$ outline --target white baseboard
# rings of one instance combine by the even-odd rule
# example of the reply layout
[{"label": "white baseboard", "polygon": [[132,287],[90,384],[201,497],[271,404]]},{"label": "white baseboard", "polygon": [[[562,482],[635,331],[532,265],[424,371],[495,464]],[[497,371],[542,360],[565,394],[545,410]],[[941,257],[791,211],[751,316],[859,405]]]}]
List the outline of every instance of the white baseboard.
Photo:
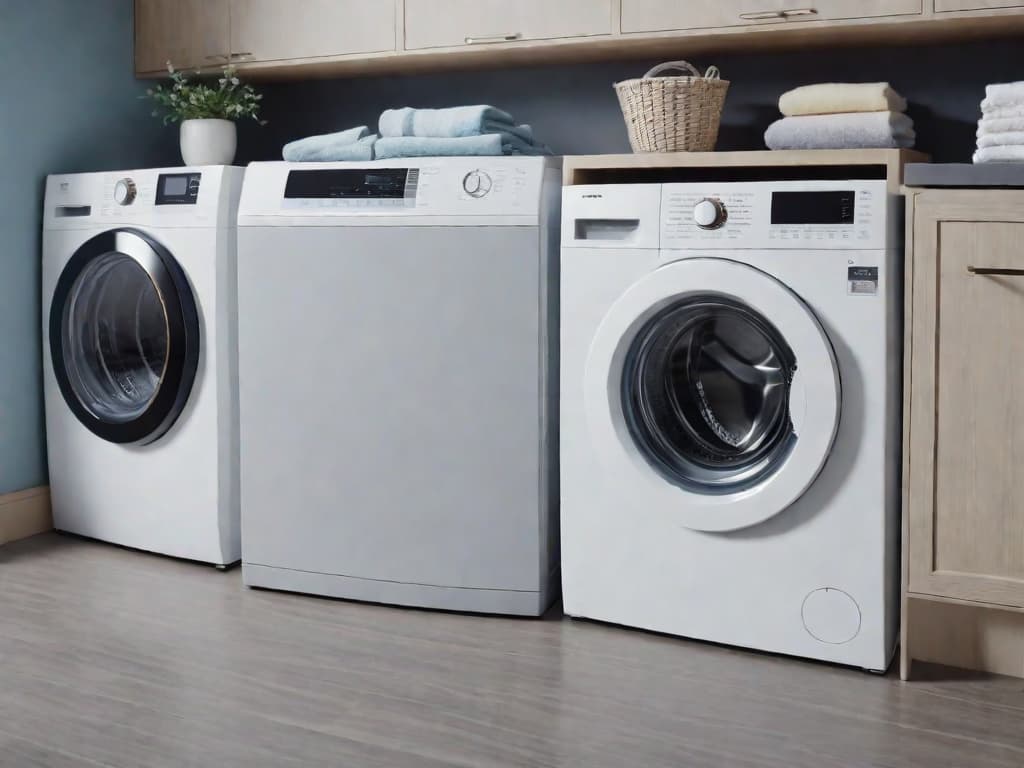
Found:
[{"label": "white baseboard", "polygon": [[0,545],[12,541],[24,538],[53,529],[49,490],[48,486],[41,486],[20,491],[0,495]]}]

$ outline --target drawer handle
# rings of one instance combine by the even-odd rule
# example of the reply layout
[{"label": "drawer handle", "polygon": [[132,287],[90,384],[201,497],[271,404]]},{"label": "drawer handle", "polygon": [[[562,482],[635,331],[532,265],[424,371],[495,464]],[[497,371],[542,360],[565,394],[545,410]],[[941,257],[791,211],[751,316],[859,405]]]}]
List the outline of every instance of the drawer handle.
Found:
[{"label": "drawer handle", "polygon": [[1024,276],[1024,269],[1004,268],[995,268],[983,267],[967,266],[967,272],[976,275],[1014,276]]},{"label": "drawer handle", "polygon": [[204,56],[204,59],[210,61],[219,60],[230,61],[231,56],[229,54],[221,53],[219,54],[213,54]]},{"label": "drawer handle", "polygon": [[249,58],[253,57],[253,52],[233,52],[229,54],[229,60],[233,60]]},{"label": "drawer handle", "polygon": [[777,18],[785,18],[785,12],[781,11],[764,11],[762,12],[753,12],[743,13],[739,15],[739,18],[745,20],[763,20]]},{"label": "drawer handle", "polygon": [[791,18],[811,16],[816,16],[818,13],[817,9],[813,8],[801,8],[782,11],[782,16],[787,19]]},{"label": "drawer handle", "polygon": [[468,45],[492,44],[519,40],[523,37],[520,32],[487,36],[469,36],[465,37],[465,43]]}]

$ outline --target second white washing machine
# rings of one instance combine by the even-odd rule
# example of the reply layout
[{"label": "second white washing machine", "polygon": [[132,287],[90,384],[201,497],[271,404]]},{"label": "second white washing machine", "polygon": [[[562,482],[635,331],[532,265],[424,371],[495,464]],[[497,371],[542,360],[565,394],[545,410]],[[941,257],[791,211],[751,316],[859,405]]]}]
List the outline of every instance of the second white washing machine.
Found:
[{"label": "second white washing machine", "polygon": [[563,599],[568,614],[701,639],[882,670],[890,664],[896,637],[900,380],[899,202],[879,180],[797,181],[577,186],[565,188],[562,263],[561,443]]},{"label": "second white washing machine", "polygon": [[557,594],[557,261],[560,172],[547,158],[450,158],[322,164],[255,163],[247,169],[239,216],[239,353],[243,574],[246,585],[353,599],[454,610],[530,615],[543,613]]}]

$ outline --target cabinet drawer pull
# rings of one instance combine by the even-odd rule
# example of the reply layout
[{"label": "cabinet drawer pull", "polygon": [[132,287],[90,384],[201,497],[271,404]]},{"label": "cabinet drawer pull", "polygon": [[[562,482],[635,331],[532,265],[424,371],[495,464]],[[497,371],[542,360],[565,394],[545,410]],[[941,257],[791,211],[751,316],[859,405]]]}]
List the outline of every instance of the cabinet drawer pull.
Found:
[{"label": "cabinet drawer pull", "polygon": [[470,45],[491,44],[514,41],[518,40],[522,38],[522,34],[518,32],[499,35],[483,36],[469,36],[465,37],[465,44]]},{"label": "cabinet drawer pull", "polygon": [[204,56],[204,59],[209,61],[220,60],[229,61],[231,57],[229,54],[223,53],[213,54]]},{"label": "cabinet drawer pull", "polygon": [[967,266],[967,272],[976,275],[1016,276],[1024,276],[1024,269],[1004,268],[995,268],[983,267]]},{"label": "cabinet drawer pull", "polygon": [[740,14],[738,18],[745,20],[763,20],[777,18],[784,18],[785,16],[784,12],[780,11],[764,11],[762,12],[749,12]]},{"label": "cabinet drawer pull", "polygon": [[253,52],[231,52],[228,58],[231,60],[235,60],[239,59],[250,58],[253,56]]},{"label": "cabinet drawer pull", "polygon": [[787,19],[791,18],[811,16],[816,16],[818,13],[817,9],[813,8],[801,8],[782,11],[782,16]]}]

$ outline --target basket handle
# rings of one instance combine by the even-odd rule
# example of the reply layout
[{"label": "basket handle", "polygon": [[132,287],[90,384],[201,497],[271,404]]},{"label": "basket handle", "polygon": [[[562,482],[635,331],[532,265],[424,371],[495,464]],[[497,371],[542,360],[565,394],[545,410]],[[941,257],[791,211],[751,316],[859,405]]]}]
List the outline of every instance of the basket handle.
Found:
[{"label": "basket handle", "polygon": [[666,62],[656,66],[643,75],[643,79],[649,79],[665,73],[669,71],[676,70],[688,73],[691,77],[710,79],[720,79],[720,73],[717,67],[713,66],[709,67],[703,75],[700,72],[697,68],[688,62],[680,60],[678,61]]}]

